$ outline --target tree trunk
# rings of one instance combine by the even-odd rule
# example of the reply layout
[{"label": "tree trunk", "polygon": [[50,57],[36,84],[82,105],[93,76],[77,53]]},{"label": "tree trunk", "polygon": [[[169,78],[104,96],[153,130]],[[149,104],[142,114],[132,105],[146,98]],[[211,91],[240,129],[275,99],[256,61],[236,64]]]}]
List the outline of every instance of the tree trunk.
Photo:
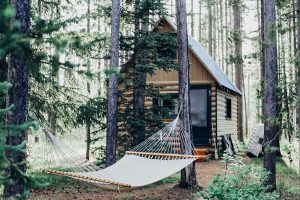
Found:
[{"label": "tree trunk", "polygon": [[198,33],[199,31],[199,36],[198,40],[201,44],[202,40],[202,22],[201,24],[202,20],[201,22],[202,8],[202,0],[199,0],[199,23],[198,21],[199,25],[198,31],[199,29]]},{"label": "tree trunk", "polygon": [[[226,27],[225,32],[226,30],[225,35],[225,53],[226,51],[225,60],[229,59],[229,41],[228,37],[229,39],[229,33],[228,35],[229,30],[227,29],[229,29],[228,22],[228,0],[225,0],[225,25]],[[228,61],[226,61],[225,72],[228,77],[229,75]]]},{"label": "tree trunk", "polygon": [[225,68],[224,63],[224,27],[223,22],[224,24],[223,19],[223,0],[220,0],[219,4],[220,2],[220,40],[221,42],[220,55],[219,55],[221,59],[221,65],[223,72]]},{"label": "tree trunk", "polygon": [[194,1],[192,0],[191,3],[191,14],[190,12],[191,18],[191,36],[194,37]]},{"label": "tree trunk", "polygon": [[208,40],[209,54],[212,56],[213,47],[212,42],[213,42],[212,39],[213,41],[212,36],[212,30],[213,32],[212,27],[212,5],[211,1],[209,1],[207,2],[208,6]]},{"label": "tree trunk", "polygon": [[118,111],[117,113],[118,105],[118,82],[117,73],[119,65],[120,38],[119,34],[120,30],[120,0],[112,0],[111,23],[111,56],[110,65],[116,72],[109,75],[108,101],[107,127],[106,146],[106,166],[108,167],[116,162],[116,151],[117,129],[117,117]]},{"label": "tree trunk", "polygon": [[[183,123],[183,125],[187,133],[192,137],[191,128],[190,102],[189,89],[190,84],[189,75],[190,70],[188,52],[188,43],[187,22],[186,5],[185,0],[177,0],[176,3],[177,10],[176,14],[177,18],[177,24],[178,28],[177,32],[178,48],[178,62],[179,84],[179,104],[183,106],[179,116]],[[197,187],[197,182],[195,168],[195,162],[181,171],[181,179],[180,186],[184,188],[188,188],[193,189]],[[192,154],[192,152],[186,152],[188,149],[184,149],[185,153]]]},{"label": "tree trunk", "polygon": [[276,37],[276,33],[272,33],[272,24],[274,24],[276,19],[275,16],[275,4],[274,0],[266,0],[265,4],[264,15],[264,39],[268,41],[266,46],[264,50],[265,58],[265,73],[264,96],[264,115],[265,119],[264,126],[264,167],[269,173],[266,183],[270,188],[268,190],[272,191],[276,189],[276,148],[275,139],[278,130],[276,125],[272,120],[277,117],[277,99],[276,90],[278,85],[277,70],[277,56]]},{"label": "tree trunk", "polygon": [[[88,122],[86,124],[86,159],[89,160],[90,158],[90,152],[91,134],[91,124],[92,123]],[[90,0],[87,0],[87,33],[90,33]],[[90,58],[87,58],[87,72],[90,73],[91,71],[91,67]],[[91,88],[90,87],[90,82],[88,78],[87,83],[87,92],[90,97]]]},{"label": "tree trunk", "polygon": [[[8,69],[8,81],[12,84],[12,88],[9,90],[8,97],[7,101],[8,105],[14,105],[13,111],[12,115],[7,117],[7,124],[11,124],[18,125],[25,123],[27,121],[28,95],[29,67],[28,62],[28,58],[24,49],[20,48],[20,52],[19,50],[18,53],[13,53],[9,56]],[[30,29],[30,24],[31,0],[13,0],[12,2],[16,9],[16,15],[13,21],[14,24],[17,20],[20,24],[20,31],[26,35]],[[13,176],[17,174],[12,174],[13,171],[16,171],[12,168],[7,168],[7,176],[12,176],[12,181],[5,182],[4,187],[4,198],[12,197],[18,194],[22,194],[25,190],[25,184],[22,180],[17,177]],[[19,151],[8,150],[4,153],[6,153],[7,158],[17,165],[22,172],[26,173],[26,153]],[[6,144],[14,146],[20,144],[27,139],[27,131],[23,130],[21,134],[17,136],[9,136],[6,140]]]},{"label": "tree trunk", "polygon": [[[243,93],[243,64],[242,49],[242,45],[241,24],[241,4],[240,0],[235,0],[233,3],[233,10],[234,26],[234,30],[235,34],[234,34],[235,54],[235,72],[236,70],[235,77],[235,81],[237,86],[239,90]],[[243,101],[242,97],[239,97],[238,100],[238,137],[241,142],[245,141],[244,140],[243,135]]]},{"label": "tree trunk", "polygon": [[218,17],[217,6],[215,2],[212,2],[213,6],[212,23],[212,35],[213,33],[212,40],[213,50],[212,54],[215,61],[217,62],[217,51],[216,53],[217,47],[217,30],[218,32],[217,21]]},{"label": "tree trunk", "polygon": [[[261,10],[260,14],[261,24],[261,32],[260,30],[261,38],[261,62],[260,60],[261,69],[260,73],[261,77],[261,89],[260,89],[263,95],[264,91],[265,77],[265,32],[264,34],[265,29],[264,25],[265,1],[263,0],[261,0]],[[260,117],[261,119],[264,113],[264,98],[262,98],[261,103],[261,108]]]},{"label": "tree trunk", "polygon": [[[140,11],[136,10],[137,13],[135,17],[135,66],[133,74],[133,109],[135,122],[133,128],[133,145],[135,146],[145,140],[145,95],[144,95],[146,88],[146,78],[147,74],[145,71],[144,66],[147,65],[147,53],[143,48],[139,46],[139,37],[146,37],[147,33],[149,30],[149,10],[144,13],[141,20],[142,23],[140,31]],[[136,5],[135,6],[137,10],[141,6],[139,5],[140,1],[136,1]]]},{"label": "tree trunk", "polygon": [[[298,84],[297,85],[298,104],[297,113],[297,118],[298,132],[300,128],[300,26],[298,23],[297,30],[297,41],[298,39],[297,48],[297,54],[296,71],[296,79]],[[297,13],[297,21],[299,24],[300,20],[300,0],[297,0],[297,9],[296,7]]]}]

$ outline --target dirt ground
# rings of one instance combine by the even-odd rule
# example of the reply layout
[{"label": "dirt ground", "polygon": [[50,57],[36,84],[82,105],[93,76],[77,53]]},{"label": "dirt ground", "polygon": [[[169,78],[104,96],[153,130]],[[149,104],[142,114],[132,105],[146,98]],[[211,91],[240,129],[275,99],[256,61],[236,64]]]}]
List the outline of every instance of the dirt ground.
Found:
[{"label": "dirt ground", "polygon": [[[79,186],[71,189],[66,186],[63,191],[59,191],[54,188],[49,188],[40,190],[36,190],[32,191],[29,199],[40,200],[69,200],[73,199],[84,200],[186,200],[195,199],[193,192],[179,188],[177,183],[166,183],[164,184],[160,184],[148,187],[142,189],[138,189],[130,191],[111,191],[103,190],[94,187],[89,191],[85,188],[84,190]],[[219,161],[212,160],[207,162],[196,163],[196,169],[198,182],[201,187],[207,187],[209,183],[213,176],[224,169],[224,164]]]}]

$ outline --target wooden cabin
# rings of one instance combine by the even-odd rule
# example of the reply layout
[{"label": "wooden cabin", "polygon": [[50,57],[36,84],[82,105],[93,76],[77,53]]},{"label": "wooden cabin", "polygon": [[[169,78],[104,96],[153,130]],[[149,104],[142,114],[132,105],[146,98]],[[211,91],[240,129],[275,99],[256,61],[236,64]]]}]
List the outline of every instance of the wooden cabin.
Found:
[{"label": "wooden cabin", "polygon": [[[223,135],[237,135],[238,131],[237,101],[241,94],[239,90],[229,79],[199,42],[189,36],[188,39],[189,44],[190,74],[190,80],[191,86],[190,90],[193,139],[194,145],[200,149],[205,149],[214,148]],[[159,88],[160,92],[168,94],[172,97],[172,101],[168,100],[158,99],[146,98],[145,102],[145,106],[149,108],[155,106],[168,107],[171,111],[165,119],[165,122],[169,122],[173,120],[178,113],[178,71],[176,70],[166,72],[162,69],[155,71],[154,75],[147,75],[147,84],[152,85],[156,88]],[[162,33],[169,32],[176,32],[176,24],[166,17],[163,17],[159,26],[155,27],[153,31]],[[126,129],[120,122],[119,131],[126,135]],[[127,91],[126,93],[127,99],[132,99],[132,91]],[[130,69],[131,61],[130,59],[126,64],[129,68],[125,68],[124,73]],[[129,105],[123,104],[120,109],[125,109],[125,107]]]},{"label": "wooden cabin", "polygon": [[[189,47],[190,71],[190,76],[191,88],[190,92],[191,98],[191,106],[192,124],[194,145],[200,147],[215,147],[217,139],[224,135],[237,135],[238,131],[237,101],[241,93],[237,87],[229,79],[199,42],[198,42],[190,36],[188,38]],[[161,70],[157,70],[154,76],[147,75],[147,84],[151,84],[155,86],[159,86],[162,93],[168,93],[172,95],[176,101],[178,98],[178,71],[175,70],[168,72]],[[162,32],[176,32],[176,24],[169,19],[164,17],[160,26],[153,29],[153,31]],[[178,106],[173,105],[174,110],[173,117],[178,113]],[[155,104],[166,105],[171,102],[161,102],[158,100]],[[151,99],[146,101],[146,105],[152,104]]]}]

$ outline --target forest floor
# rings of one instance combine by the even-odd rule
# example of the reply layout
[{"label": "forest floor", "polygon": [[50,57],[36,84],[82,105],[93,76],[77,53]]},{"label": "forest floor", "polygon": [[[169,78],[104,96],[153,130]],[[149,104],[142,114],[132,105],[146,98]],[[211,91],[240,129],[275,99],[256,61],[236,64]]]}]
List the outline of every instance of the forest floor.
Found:
[{"label": "forest floor", "polygon": [[[98,187],[85,184],[77,181],[71,180],[63,180],[59,177],[55,177],[59,180],[52,180],[51,186],[41,189],[35,189],[31,191],[30,199],[39,200],[43,200],[47,199],[52,200],[65,200],[69,199],[90,200],[169,200],[186,200],[195,199],[195,192],[179,188],[178,186],[178,182],[180,175],[176,173],[176,175],[161,181],[148,187],[142,189],[138,189],[130,191],[112,191],[102,190]],[[221,172],[224,168],[224,163],[219,161],[213,160],[212,161],[206,162],[196,163],[196,169],[198,182],[201,187],[207,187],[213,176]],[[52,183],[55,181],[56,183]]]},{"label": "forest floor", "polygon": [[[74,179],[34,172],[29,176],[41,184],[35,186],[31,191],[29,199],[34,200],[68,200],[72,199],[85,200],[197,200],[202,200],[197,193],[201,190],[195,191],[181,189],[178,185],[180,177],[179,173],[146,187],[129,191],[120,191],[122,192],[104,190],[96,186],[74,180]],[[300,176],[285,164],[282,159],[278,158],[277,165],[277,190],[280,200],[299,200],[300,192]],[[212,160],[207,162],[196,163],[197,180],[200,188],[207,188],[210,182],[215,175],[223,172],[225,168],[224,162],[217,160]],[[262,166],[262,158],[255,158],[251,159],[246,157],[245,162],[254,166]]]}]

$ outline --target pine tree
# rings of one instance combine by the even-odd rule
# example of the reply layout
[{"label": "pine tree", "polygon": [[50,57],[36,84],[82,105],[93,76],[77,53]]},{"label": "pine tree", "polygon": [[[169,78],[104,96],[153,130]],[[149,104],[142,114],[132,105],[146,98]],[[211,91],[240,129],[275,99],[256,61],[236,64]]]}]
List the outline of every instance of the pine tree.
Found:
[{"label": "pine tree", "polygon": [[[300,25],[298,24],[297,29],[297,41],[298,39],[297,48],[297,54],[296,71],[296,75],[297,89],[298,101],[297,116],[298,132],[300,132]],[[300,0],[297,0],[297,19],[298,23],[300,22]]]},{"label": "pine tree", "polygon": [[[233,8],[234,28],[233,32],[233,36],[235,47],[235,53],[234,60],[236,73],[235,74],[235,81],[238,88],[242,93],[243,91],[243,67],[242,46],[242,39],[241,18],[241,1],[239,0],[235,0],[232,2]],[[244,138],[243,137],[243,101],[242,97],[238,97],[238,134],[239,140],[243,142]]]},{"label": "pine tree", "polygon": [[120,38],[119,34],[120,30],[120,0],[113,0],[112,3],[111,20],[112,18],[111,29],[111,58],[110,65],[113,71],[109,76],[108,95],[108,101],[107,124],[106,148],[106,166],[110,166],[116,162],[116,151],[117,129],[118,131],[117,124],[117,120],[118,98],[118,74],[119,60]]},{"label": "pine tree", "polygon": [[[178,63],[179,85],[179,104],[183,106],[182,111],[179,117],[183,121],[183,125],[187,133],[192,137],[190,106],[189,90],[190,84],[189,76],[190,70],[188,50],[188,41],[187,22],[186,5],[185,0],[177,0],[176,3],[177,12],[176,10],[177,24],[177,29],[178,51]],[[195,168],[195,163],[193,163],[181,171],[181,178],[180,187],[194,189],[197,187],[197,182]],[[184,152],[187,154],[192,154],[192,152]]]},{"label": "pine tree", "polygon": [[266,0],[264,8],[264,40],[266,41],[264,51],[265,60],[264,65],[265,72],[264,87],[264,116],[265,120],[264,125],[264,145],[265,143],[264,152],[264,168],[270,173],[266,182],[266,184],[270,186],[270,191],[275,190],[276,188],[276,157],[277,147],[275,143],[275,137],[277,137],[277,133],[278,129],[275,123],[277,115],[277,103],[278,103],[276,91],[278,85],[277,74],[277,56],[276,37],[276,33],[274,32],[273,25],[276,19],[275,16],[275,0]]},{"label": "pine tree", "polygon": [[[9,90],[8,95],[8,105],[14,105],[12,109],[12,115],[8,115],[6,123],[8,124],[21,125],[27,121],[28,107],[28,92],[29,70],[27,51],[29,51],[30,47],[28,42],[19,47],[18,51],[11,52],[9,56],[8,69],[8,76],[7,80],[13,85]],[[30,30],[30,20],[31,4],[30,0],[17,0],[12,2],[15,6],[16,14],[12,21],[13,27],[16,23],[20,23],[19,33],[23,35],[23,37],[27,37]],[[9,166],[11,167],[6,168],[6,174],[13,180],[4,182],[4,197],[7,198],[12,197],[17,195],[21,195],[26,191],[24,180],[16,178],[16,175],[21,173],[14,174],[16,173],[14,166]],[[24,151],[6,150],[5,153],[6,157],[13,163],[18,166],[19,170],[25,173],[27,168],[26,161],[26,154]],[[23,145],[27,138],[27,131],[22,129],[21,134],[14,135],[10,132],[6,139],[6,145],[17,146]]]}]

